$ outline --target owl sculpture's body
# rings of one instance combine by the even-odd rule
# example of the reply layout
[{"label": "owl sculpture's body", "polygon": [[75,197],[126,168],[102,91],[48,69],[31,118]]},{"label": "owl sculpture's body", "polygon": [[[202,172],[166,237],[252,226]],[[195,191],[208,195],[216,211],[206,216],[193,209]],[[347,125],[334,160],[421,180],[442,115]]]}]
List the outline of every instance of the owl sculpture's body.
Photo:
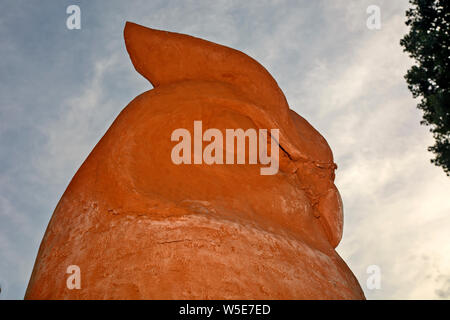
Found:
[{"label": "owl sculpture's body", "polygon": [[[335,166],[330,148],[322,136],[305,120],[290,109],[283,94],[272,77],[261,65],[241,52],[190,36],[150,29],[128,22],[124,31],[127,49],[135,67],[155,88],[136,97],[120,114],[75,175],[57,206],[42,242],[26,294],[27,299],[363,299],[364,295],[354,275],[334,250],[342,236],[342,205],[339,194],[333,182]],[[279,140],[269,139],[270,148],[274,143],[279,153],[279,170],[275,174],[261,175],[262,164],[175,163],[171,157],[176,142],[171,139],[174,130],[185,128],[194,136],[194,121],[201,121],[204,129],[214,128],[225,134],[227,129],[279,129]],[[79,266],[79,289],[68,286],[68,266]]]}]

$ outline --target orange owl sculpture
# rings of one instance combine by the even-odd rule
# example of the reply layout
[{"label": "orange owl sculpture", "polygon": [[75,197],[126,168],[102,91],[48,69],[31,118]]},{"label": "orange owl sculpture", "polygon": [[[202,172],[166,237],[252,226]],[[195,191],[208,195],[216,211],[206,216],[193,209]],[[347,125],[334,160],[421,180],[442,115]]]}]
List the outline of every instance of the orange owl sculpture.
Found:
[{"label": "orange owl sculpture", "polygon": [[[335,165],[331,151],[326,141],[307,121],[290,109],[283,93],[267,70],[250,57],[236,50],[186,35],[151,29],[127,22],[124,32],[126,47],[136,70],[152,83],[154,88],[136,97],[119,115],[76,173],[56,207],[41,244],[25,297],[29,299],[364,299],[364,295],[354,275],[334,249],[341,240],[343,225],[342,201],[334,182]],[[272,175],[260,175],[260,164],[175,164],[170,156],[176,142],[170,140],[172,132],[181,127],[193,132],[193,123],[199,119],[206,128],[216,128],[224,132],[228,128],[279,129],[279,141],[270,140],[279,148],[279,171]],[[74,265],[79,267],[80,288],[69,288],[67,268]]]}]

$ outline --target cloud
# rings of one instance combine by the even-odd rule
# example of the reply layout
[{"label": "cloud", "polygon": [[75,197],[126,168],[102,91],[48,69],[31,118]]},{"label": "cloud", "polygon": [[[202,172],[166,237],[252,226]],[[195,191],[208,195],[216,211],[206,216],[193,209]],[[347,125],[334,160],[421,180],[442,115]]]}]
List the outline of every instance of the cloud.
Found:
[{"label": "cloud", "polygon": [[53,122],[39,125],[42,134],[46,136],[46,142],[34,165],[39,170],[42,177],[47,180],[62,181],[67,181],[68,175],[74,174],[77,168],[85,159],[107,128],[108,120],[110,125],[113,116],[118,107],[110,101],[104,89],[105,74],[118,62],[118,57],[114,54],[96,62],[93,66],[92,76],[77,95],[68,97],[62,104],[61,111]]},{"label": "cloud", "polygon": [[436,295],[440,298],[443,299],[450,299],[450,276],[446,275],[441,275],[436,278],[437,283],[438,282],[442,284],[441,288],[435,290]]}]

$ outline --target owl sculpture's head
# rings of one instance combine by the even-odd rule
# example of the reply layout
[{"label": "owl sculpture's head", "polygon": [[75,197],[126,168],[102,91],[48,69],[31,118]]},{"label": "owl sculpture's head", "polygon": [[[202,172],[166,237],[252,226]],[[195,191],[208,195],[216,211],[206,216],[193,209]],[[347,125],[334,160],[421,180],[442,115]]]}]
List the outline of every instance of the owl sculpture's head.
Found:
[{"label": "owl sculpture's head", "polygon": [[[134,103],[143,106],[141,122],[135,131],[148,136],[135,145],[135,153],[143,156],[134,162],[136,172],[146,172],[145,176],[139,175],[139,181],[134,181],[148,193],[154,192],[177,202],[189,199],[207,201],[223,207],[232,207],[236,203],[238,208],[229,208],[252,220],[263,220],[271,224],[275,221],[285,228],[302,229],[309,228],[302,219],[314,218],[320,225],[323,232],[314,233],[313,239],[324,238],[335,248],[342,237],[342,205],[339,193],[334,185],[334,172],[336,168],[331,151],[326,141],[306,120],[290,109],[282,92],[275,81],[265,68],[253,59],[239,51],[190,36],[145,28],[137,24],[127,23],[124,31],[126,46],[136,70],[152,83],[154,89],[139,97]],[[267,141],[272,169],[276,161],[280,168],[273,177],[261,173],[264,165],[257,156],[251,159],[257,148],[251,149],[256,144],[261,147]],[[175,163],[168,158],[173,155],[176,144],[171,138],[178,128],[189,132],[188,141],[182,137],[181,144],[189,145],[189,149],[180,150],[180,157],[187,157],[189,161]],[[235,161],[227,161],[230,151],[230,131],[236,133],[240,128],[246,139],[235,139],[236,145],[231,144],[238,152],[238,143],[245,140],[246,144],[242,151],[246,160],[239,163],[236,155]],[[202,162],[202,155],[206,156],[208,145],[212,146],[212,156],[222,155],[209,165]],[[162,170],[166,174],[161,182],[155,182],[153,177]],[[195,143],[199,147],[200,161],[195,161]],[[205,137],[209,129],[216,129],[219,134]],[[273,139],[263,139],[262,130]],[[203,131],[195,132],[198,122]],[[279,137],[273,138],[274,129],[279,133]],[[248,206],[249,212],[243,209],[242,204]],[[210,143],[203,141],[202,137],[209,138]]]}]

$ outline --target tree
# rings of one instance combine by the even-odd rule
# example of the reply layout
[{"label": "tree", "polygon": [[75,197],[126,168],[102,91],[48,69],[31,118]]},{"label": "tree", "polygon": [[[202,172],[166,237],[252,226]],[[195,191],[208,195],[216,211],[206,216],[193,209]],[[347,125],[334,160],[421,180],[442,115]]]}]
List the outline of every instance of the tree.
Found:
[{"label": "tree", "polygon": [[404,36],[400,43],[411,58],[415,59],[415,64],[410,68],[405,76],[409,89],[412,93],[414,98],[422,97],[417,107],[423,111],[422,125],[429,126],[435,140],[435,144],[427,149],[435,154],[435,158],[430,161],[443,168],[445,173],[450,177],[450,47],[450,0],[410,0],[412,7],[406,11],[406,25],[410,27],[409,33]]}]

